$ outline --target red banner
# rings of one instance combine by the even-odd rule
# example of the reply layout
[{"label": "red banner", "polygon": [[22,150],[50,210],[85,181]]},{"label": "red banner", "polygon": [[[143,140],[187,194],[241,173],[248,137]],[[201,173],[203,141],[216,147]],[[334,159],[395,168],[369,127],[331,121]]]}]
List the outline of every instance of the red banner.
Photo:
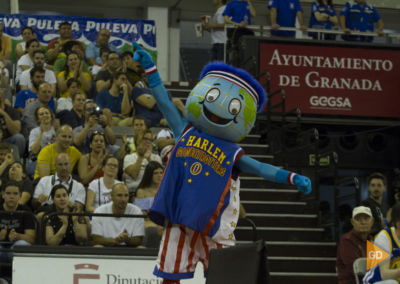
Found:
[{"label": "red banner", "polygon": [[321,114],[400,118],[400,50],[381,49],[375,48],[368,49],[364,48],[328,46],[265,42],[260,42],[260,72],[269,71],[271,75],[271,91],[283,88],[286,93],[286,110],[299,107],[303,114]]}]

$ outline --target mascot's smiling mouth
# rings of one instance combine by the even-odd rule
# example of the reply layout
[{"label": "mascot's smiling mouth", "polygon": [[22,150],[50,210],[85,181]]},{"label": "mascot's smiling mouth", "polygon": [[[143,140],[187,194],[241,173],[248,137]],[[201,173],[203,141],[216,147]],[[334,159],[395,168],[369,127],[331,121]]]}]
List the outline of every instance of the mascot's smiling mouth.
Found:
[{"label": "mascot's smiling mouth", "polygon": [[204,104],[203,105],[204,113],[207,118],[214,123],[222,125],[227,124],[232,121],[232,119],[228,119],[222,118],[212,113],[208,110]]}]

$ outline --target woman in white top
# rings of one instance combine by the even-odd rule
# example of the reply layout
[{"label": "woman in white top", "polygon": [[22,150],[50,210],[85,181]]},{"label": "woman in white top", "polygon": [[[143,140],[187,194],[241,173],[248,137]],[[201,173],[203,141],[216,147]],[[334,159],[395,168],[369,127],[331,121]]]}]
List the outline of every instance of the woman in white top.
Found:
[{"label": "woman in white top", "polygon": [[18,83],[22,72],[33,67],[34,66],[33,59],[33,55],[34,51],[40,49],[41,47],[39,41],[36,39],[30,39],[26,44],[26,49],[27,53],[20,58],[17,63],[16,80]]},{"label": "woman in white top", "polygon": [[16,54],[18,59],[26,53],[26,42],[30,40],[36,38],[36,36],[32,27],[25,26],[22,30],[22,35],[23,41],[17,44],[16,47]]},{"label": "woman in white top", "polygon": [[28,175],[33,176],[35,171],[37,155],[38,155],[41,149],[47,145],[54,143],[55,139],[56,133],[53,123],[54,123],[54,119],[53,114],[51,110],[48,106],[42,106],[37,108],[35,112],[35,117],[37,122],[39,126],[32,129],[29,135],[29,157],[27,160],[26,170]]},{"label": "woman in white top", "polygon": [[92,212],[98,207],[111,201],[111,194],[112,188],[114,184],[121,183],[117,178],[119,165],[118,161],[114,156],[109,156],[104,160],[103,169],[104,174],[103,177],[94,180],[89,184],[87,194],[86,211]]}]

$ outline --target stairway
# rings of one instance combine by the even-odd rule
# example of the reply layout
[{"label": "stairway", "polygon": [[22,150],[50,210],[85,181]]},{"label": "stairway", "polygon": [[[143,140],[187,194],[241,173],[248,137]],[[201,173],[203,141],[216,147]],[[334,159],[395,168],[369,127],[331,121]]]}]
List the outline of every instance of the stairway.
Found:
[{"label": "stairway", "polygon": [[[318,227],[318,220],[317,213],[308,208],[307,202],[301,200],[302,194],[293,186],[274,183],[244,173],[241,177],[241,202],[246,210],[247,216],[255,222],[259,236],[266,241],[271,280],[272,283],[289,283],[293,284],[312,283],[337,283],[335,268],[336,258],[336,244],[332,242],[322,242],[324,229]],[[266,146],[254,145],[254,140],[258,135],[250,135],[249,140],[245,139],[241,144],[247,155],[267,163],[272,163],[273,157],[262,153],[267,153]],[[252,228],[244,223],[239,223],[235,233],[238,243],[246,243],[252,240]]]},{"label": "stairway", "polygon": [[184,78],[189,81],[198,81],[200,75],[203,68],[210,60],[210,53],[209,49],[199,48],[180,48],[181,64],[181,78]]},{"label": "stairway", "polygon": [[[338,283],[335,269],[336,259],[336,243],[322,241],[324,229],[318,227],[318,217],[316,212],[308,206],[307,202],[302,200],[302,194],[293,186],[270,182],[258,177],[243,173],[240,178],[241,182],[241,202],[246,210],[247,216],[255,222],[259,236],[264,239],[268,250],[268,259],[272,284],[279,283],[302,284],[325,283],[323,284]],[[239,143],[247,155],[260,161],[272,164],[273,156],[267,154],[268,146],[259,144],[260,135],[252,134]],[[253,237],[252,228],[244,222],[239,222],[235,234],[239,244],[251,242]],[[175,86],[167,87],[174,97],[179,97],[184,100],[191,89]]]}]

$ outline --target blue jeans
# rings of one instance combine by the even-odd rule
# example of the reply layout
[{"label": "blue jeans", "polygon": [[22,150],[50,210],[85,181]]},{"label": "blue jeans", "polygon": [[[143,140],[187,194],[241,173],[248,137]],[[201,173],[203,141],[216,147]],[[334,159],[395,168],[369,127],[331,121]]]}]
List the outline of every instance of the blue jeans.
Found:
[{"label": "blue jeans", "polygon": [[4,139],[2,139],[6,142],[16,145],[18,149],[19,153],[19,157],[21,158],[25,157],[24,156],[26,145],[26,141],[23,135],[19,133]]},{"label": "blue jeans", "polygon": [[[16,246],[28,246],[32,245],[28,242],[24,240],[19,240],[9,245],[0,245],[0,248],[8,248],[12,249]],[[10,252],[0,252],[0,261],[3,262],[7,262],[11,263],[12,261],[12,253]]]},{"label": "blue jeans", "polygon": [[225,47],[223,43],[215,43],[217,44],[213,44],[211,51],[211,61],[224,61],[224,49]]},{"label": "blue jeans", "polygon": [[26,159],[26,174],[31,177],[33,177],[34,176],[37,163],[37,160],[33,161],[30,159]]}]

